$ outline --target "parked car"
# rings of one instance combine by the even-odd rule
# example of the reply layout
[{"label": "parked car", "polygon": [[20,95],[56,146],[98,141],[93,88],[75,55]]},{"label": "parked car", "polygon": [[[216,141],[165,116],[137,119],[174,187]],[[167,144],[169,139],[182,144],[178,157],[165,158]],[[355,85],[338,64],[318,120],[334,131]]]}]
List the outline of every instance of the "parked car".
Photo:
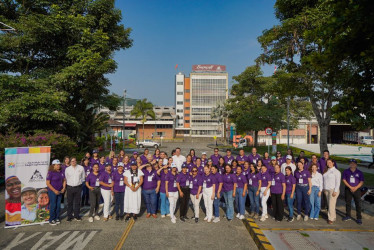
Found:
[{"label": "parked car", "polygon": [[141,148],[146,147],[152,147],[157,148],[161,145],[159,143],[151,140],[145,140],[143,141],[136,141],[136,143],[137,147]]}]

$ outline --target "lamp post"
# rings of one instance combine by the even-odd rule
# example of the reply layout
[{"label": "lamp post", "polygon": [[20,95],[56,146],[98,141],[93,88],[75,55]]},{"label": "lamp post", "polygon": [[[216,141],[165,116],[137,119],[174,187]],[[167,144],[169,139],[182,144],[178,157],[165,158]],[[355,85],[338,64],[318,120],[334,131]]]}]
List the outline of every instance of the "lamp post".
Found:
[{"label": "lamp post", "polygon": [[125,150],[125,136],[126,138],[125,133],[125,115],[126,99],[126,89],[124,89],[123,94],[123,130],[122,134],[123,144],[123,150]]}]

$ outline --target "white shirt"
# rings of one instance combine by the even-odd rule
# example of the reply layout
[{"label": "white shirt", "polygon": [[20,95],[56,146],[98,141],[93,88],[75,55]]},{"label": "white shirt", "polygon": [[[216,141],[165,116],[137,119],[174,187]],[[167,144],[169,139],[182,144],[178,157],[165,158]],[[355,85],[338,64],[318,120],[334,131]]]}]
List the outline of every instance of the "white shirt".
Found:
[{"label": "white shirt", "polygon": [[173,158],[173,161],[176,165],[179,173],[180,171],[181,173],[181,168],[183,163],[186,161],[186,157],[185,157],[182,155],[176,156],[178,155],[175,155],[171,158]]},{"label": "white shirt", "polygon": [[313,174],[312,172],[312,179],[311,177],[312,186],[316,186],[320,189],[318,190],[321,191],[323,190],[323,179],[322,174],[321,174],[318,172],[315,173],[317,174]]},{"label": "white shirt", "polygon": [[292,170],[292,174],[294,174],[294,172],[296,169],[296,168],[295,164],[291,163],[288,165],[286,164],[288,163],[283,163],[281,167],[281,173],[285,175],[286,175],[286,174],[285,170],[287,166],[290,166]]},{"label": "white shirt", "polygon": [[83,166],[79,165],[74,166],[76,167],[71,166],[67,167],[65,171],[65,176],[67,185],[70,186],[80,186],[85,180],[85,174]]},{"label": "white shirt", "polygon": [[328,190],[333,190],[337,193],[340,189],[341,177],[341,173],[339,170],[334,167],[333,167],[329,169],[323,175],[323,189]]}]

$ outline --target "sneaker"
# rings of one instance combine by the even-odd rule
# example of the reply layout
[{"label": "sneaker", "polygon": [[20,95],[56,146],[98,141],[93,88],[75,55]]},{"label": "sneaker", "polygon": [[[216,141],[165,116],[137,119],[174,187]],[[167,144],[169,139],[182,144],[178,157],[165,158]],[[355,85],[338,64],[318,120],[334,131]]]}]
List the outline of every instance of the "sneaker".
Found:
[{"label": "sneaker", "polygon": [[104,218],[104,222],[107,222],[109,219],[108,218]]},{"label": "sneaker", "polygon": [[239,219],[242,220],[245,218],[244,215],[240,215]]},{"label": "sneaker", "polygon": [[351,217],[347,216],[342,219],[343,221],[347,221],[351,220]]},{"label": "sneaker", "polygon": [[185,221],[186,220],[188,220],[190,219],[186,216],[184,216]]},{"label": "sneaker", "polygon": [[208,219],[207,215],[204,219],[204,221],[207,221]]},{"label": "sneaker", "polygon": [[55,220],[53,220],[49,222],[50,225],[55,226],[56,224]]},{"label": "sneaker", "polygon": [[304,221],[308,221],[308,216],[305,216],[304,219]]},{"label": "sneaker", "polygon": [[236,218],[239,218],[240,217],[240,213],[239,212],[236,216]]},{"label": "sneaker", "polygon": [[73,219],[72,218],[68,218],[67,221],[67,222],[71,222]]},{"label": "sneaker", "polygon": [[166,216],[165,215],[161,215],[161,218],[165,218]]},{"label": "sneaker", "polygon": [[60,207],[62,209],[66,208],[65,207],[64,204],[61,204]]},{"label": "sneaker", "polygon": [[357,219],[356,222],[358,225],[362,225],[362,220],[361,219]]},{"label": "sneaker", "polygon": [[263,222],[267,219],[266,218],[265,216],[261,216],[261,217],[260,221]]},{"label": "sneaker", "polygon": [[266,213],[265,218],[268,219],[268,215]]},{"label": "sneaker", "polygon": [[113,219],[113,218],[110,214],[108,218],[109,219]]},{"label": "sneaker", "polygon": [[133,218],[136,222],[137,218],[137,215],[135,214],[134,213]]},{"label": "sneaker", "polygon": [[185,221],[184,217],[180,217],[180,219],[182,222],[186,222]]},{"label": "sneaker", "polygon": [[94,221],[93,217],[89,217],[88,221],[92,223]]},{"label": "sneaker", "polygon": [[318,221],[320,219],[318,218],[314,218],[314,220]]},{"label": "sneaker", "polygon": [[220,221],[220,218],[216,217],[215,217],[213,221],[213,223],[216,223]]},{"label": "sneaker", "polygon": [[119,216],[116,216],[115,219],[117,221],[119,221],[120,217],[119,219]]},{"label": "sneaker", "polygon": [[212,219],[211,221],[211,218],[208,218],[207,222],[210,223],[211,223]]},{"label": "sneaker", "polygon": [[256,213],[255,212],[253,218],[256,219],[260,218],[258,217],[260,216]]},{"label": "sneaker", "polygon": [[198,223],[198,220],[200,219],[196,218],[195,219],[195,223]]},{"label": "sneaker", "polygon": [[170,214],[165,215],[169,217],[170,217]]},{"label": "sneaker", "polygon": [[60,220],[58,219],[57,218],[55,222],[57,223],[55,224],[60,224]]},{"label": "sneaker", "polygon": [[82,221],[82,218],[81,217],[77,217],[76,216],[75,221]]},{"label": "sneaker", "polygon": [[231,222],[232,220],[233,219],[228,219],[228,222]]},{"label": "sneaker", "polygon": [[289,222],[293,222],[294,220],[293,216],[292,218],[291,216],[290,219],[289,217],[287,221]]},{"label": "sneaker", "polygon": [[256,213],[252,212],[249,214],[249,217],[253,217],[255,214]]},{"label": "sneaker", "polygon": [[[131,216],[126,216],[125,221],[129,221],[130,217]],[[105,218],[104,217],[104,221],[107,221],[109,219]]]},{"label": "sneaker", "polygon": [[176,219],[175,218],[171,218],[171,222],[175,224],[176,223]]},{"label": "sneaker", "polygon": [[97,215],[93,218],[98,221],[100,220],[100,217]]},{"label": "sneaker", "polygon": [[301,219],[301,215],[299,214],[297,217],[297,221],[299,221]]}]

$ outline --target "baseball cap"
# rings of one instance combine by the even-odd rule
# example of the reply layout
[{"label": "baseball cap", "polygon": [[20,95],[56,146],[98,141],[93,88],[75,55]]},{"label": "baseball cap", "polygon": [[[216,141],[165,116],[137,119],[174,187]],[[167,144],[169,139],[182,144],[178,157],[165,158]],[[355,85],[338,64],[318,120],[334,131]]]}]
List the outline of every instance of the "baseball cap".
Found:
[{"label": "baseball cap", "polygon": [[271,160],[276,160],[276,158],[277,157],[273,156],[272,155]]},{"label": "baseball cap", "polygon": [[134,154],[132,155],[137,155],[139,153],[136,151],[132,153]]},{"label": "baseball cap", "polygon": [[177,168],[177,167],[176,163],[172,162],[174,163],[171,163],[171,168]]},{"label": "baseball cap", "polygon": [[292,156],[290,155],[288,155],[287,154],[286,159],[292,160]]},{"label": "baseball cap", "polygon": [[350,163],[353,162],[357,164],[357,160],[352,158],[352,159],[349,160]]},{"label": "baseball cap", "polygon": [[207,155],[207,153],[206,152],[202,152],[202,155]]},{"label": "baseball cap", "polygon": [[118,166],[124,167],[124,163],[122,162],[120,162],[119,161]]},{"label": "baseball cap", "polygon": [[96,149],[93,150],[93,155],[94,153],[98,153],[100,152]]},{"label": "baseball cap", "polygon": [[182,167],[183,168],[187,168],[188,167],[187,164],[183,164]]},{"label": "baseball cap", "polygon": [[131,161],[131,166],[136,165],[137,165],[136,161]]},{"label": "baseball cap", "polygon": [[28,191],[32,191],[36,193],[36,189],[32,187],[24,187],[21,192],[22,195],[23,193]]},{"label": "baseball cap", "polygon": [[52,165],[59,164],[61,164],[61,162],[57,159],[56,159],[52,161]]}]

